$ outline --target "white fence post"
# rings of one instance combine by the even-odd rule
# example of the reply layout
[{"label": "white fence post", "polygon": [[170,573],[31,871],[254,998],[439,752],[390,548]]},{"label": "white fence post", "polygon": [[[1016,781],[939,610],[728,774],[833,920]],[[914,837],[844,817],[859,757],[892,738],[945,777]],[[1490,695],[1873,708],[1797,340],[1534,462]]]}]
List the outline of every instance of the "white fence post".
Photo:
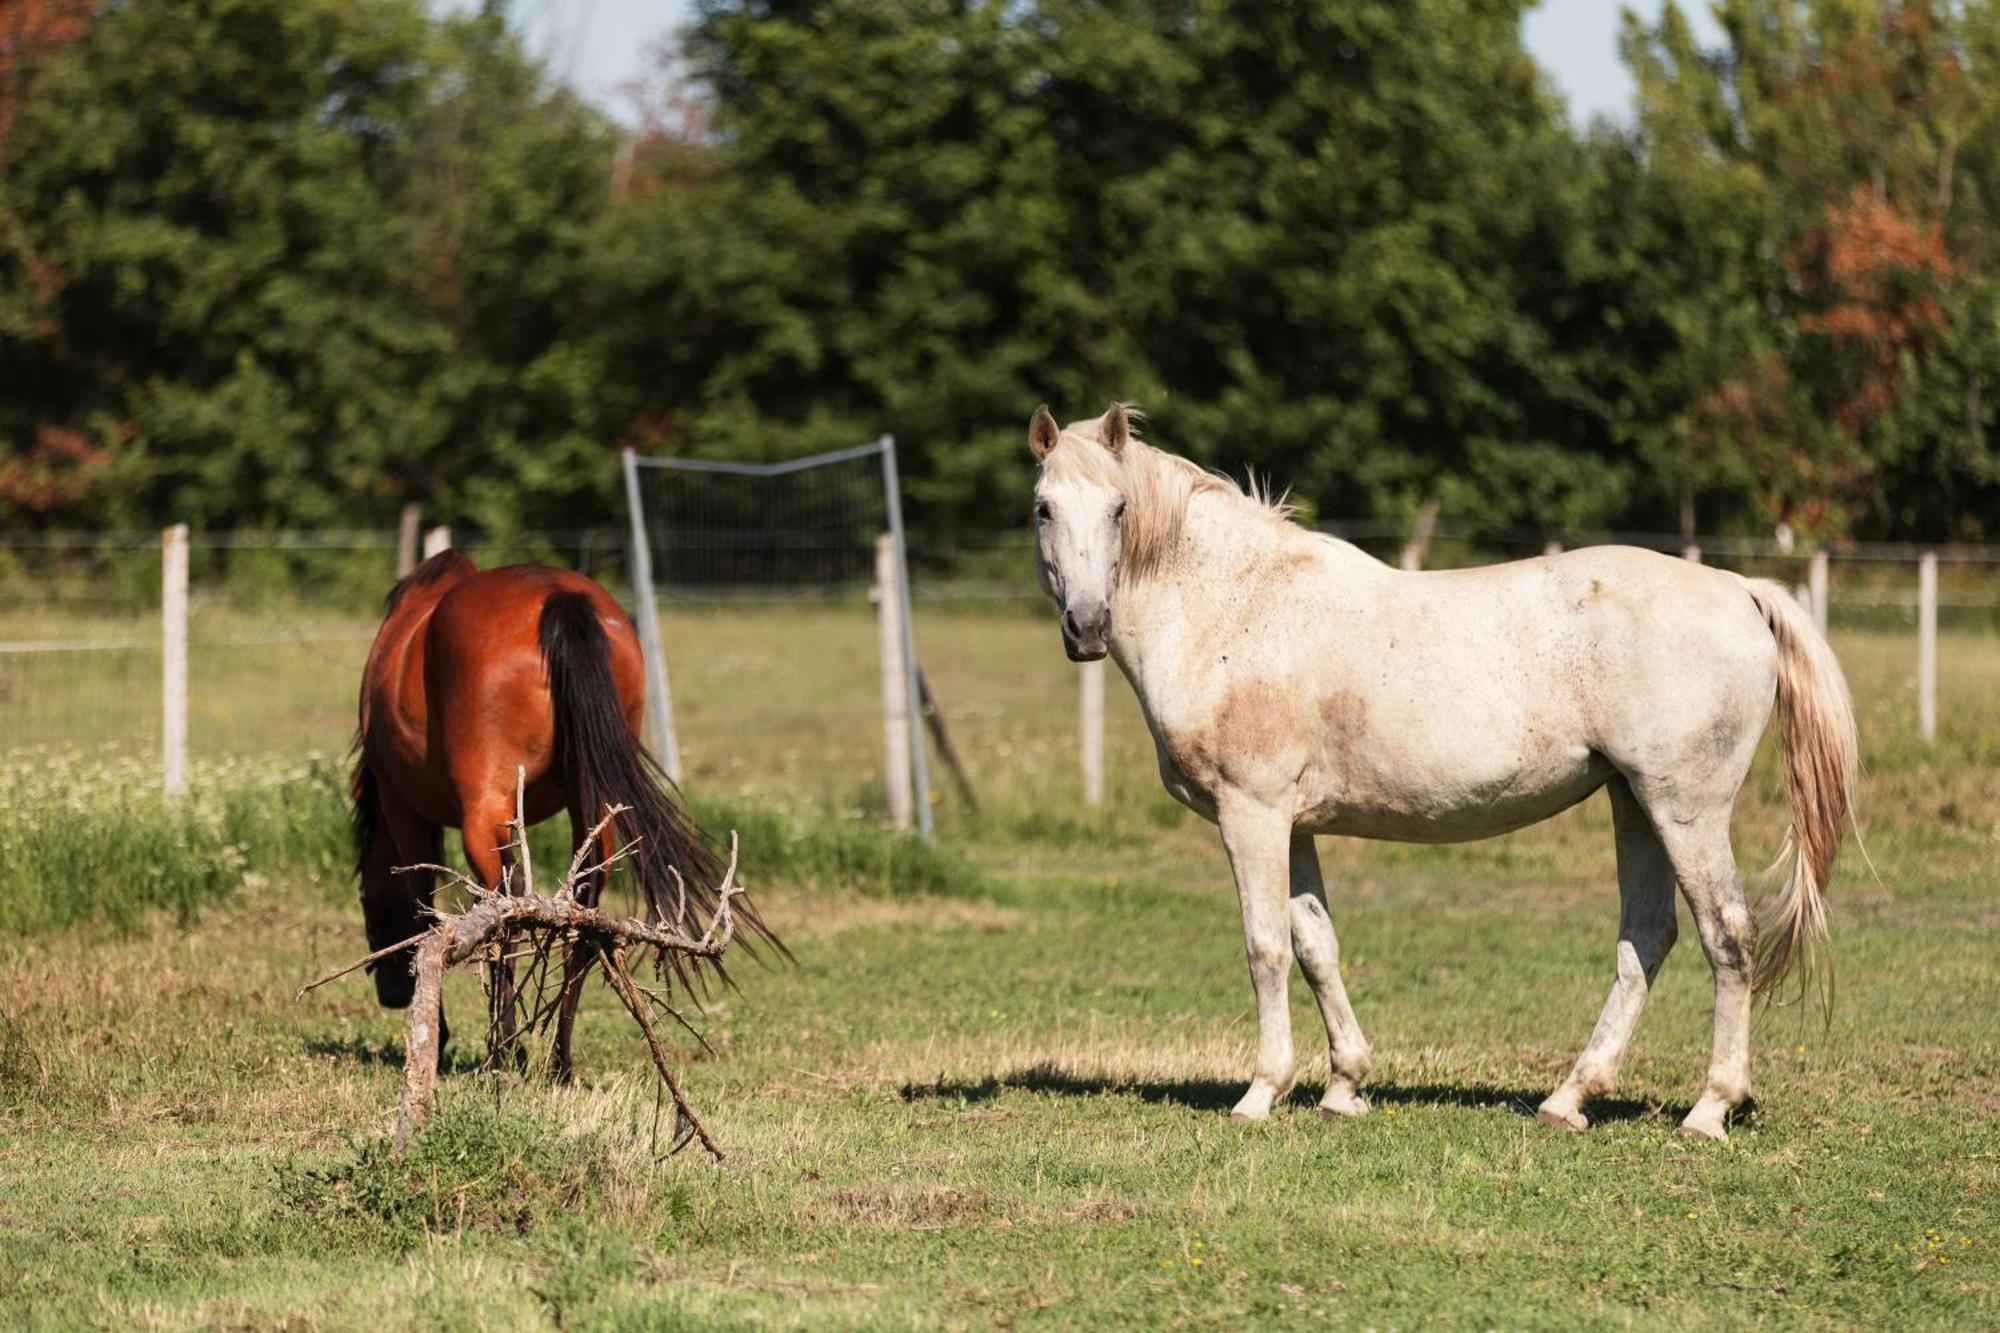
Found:
[{"label": "white fence post", "polygon": [[1104,735],[1105,661],[1101,659],[1080,664],[1080,723],[1081,737],[1080,754],[1085,803],[1091,806],[1101,806],[1104,801]]},{"label": "white fence post", "polygon": [[[909,707],[914,708],[921,695],[915,638],[907,538],[903,516],[894,436],[886,433],[877,440],[883,473],[886,511],[896,564],[905,679],[905,694]],[[913,785],[916,793],[916,821],[919,832],[927,838],[934,832],[926,736],[920,726],[912,729],[909,750]]]},{"label": "white fence post", "polygon": [[887,791],[890,819],[896,829],[908,829],[912,824],[913,798],[910,701],[904,656],[903,601],[900,590],[899,567],[893,535],[885,533],[877,536],[875,559],[875,601],[877,606],[881,667]]},{"label": "white fence post", "polygon": [[1808,583],[1811,613],[1822,635],[1826,633],[1828,624],[1828,584],[1829,580],[1828,553],[1822,548],[1813,553],[1808,568]]},{"label": "white fence post", "polygon": [[1937,557],[1935,552],[1924,552],[1919,560],[1919,584],[1918,705],[1920,738],[1927,743],[1936,739],[1937,641]]},{"label": "white fence post", "polygon": [[162,764],[163,789],[170,795],[183,791],[187,784],[188,740],[188,527],[178,523],[164,529],[162,548],[162,637],[163,659]]},{"label": "white fence post", "polygon": [[1682,558],[1690,563],[1702,564],[1702,549],[1699,544],[1689,543],[1683,547]]},{"label": "white fence post", "polygon": [[422,556],[427,560],[451,548],[452,542],[449,526],[440,525],[430,529],[424,534]]},{"label": "white fence post", "polygon": [[404,505],[399,521],[396,577],[400,579],[408,575],[417,565],[421,527],[421,505],[414,503]]},{"label": "white fence post", "polygon": [[635,450],[628,448],[621,450],[621,463],[627,497],[631,545],[628,571],[632,587],[632,599],[647,669],[647,690],[656,754],[669,778],[678,784],[683,778],[667,665],[665,659],[652,572],[651,549]]}]

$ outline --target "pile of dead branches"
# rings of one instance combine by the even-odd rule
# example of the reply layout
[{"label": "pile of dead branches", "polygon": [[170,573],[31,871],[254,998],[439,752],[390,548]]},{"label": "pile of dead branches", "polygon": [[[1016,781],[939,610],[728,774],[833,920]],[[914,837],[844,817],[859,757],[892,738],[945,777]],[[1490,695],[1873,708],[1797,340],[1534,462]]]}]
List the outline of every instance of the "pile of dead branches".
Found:
[{"label": "pile of dead branches", "polygon": [[[638,845],[630,842],[602,861],[593,859],[602,834],[627,807],[611,806],[580,847],[554,893],[538,892],[521,800],[518,794],[511,855],[500,885],[491,889],[447,866],[425,865],[398,869],[435,871],[464,893],[471,905],[461,913],[433,909],[434,924],[421,934],[375,952],[300,989],[298,995],[414,947],[415,990],[410,1010],[396,1139],[398,1151],[430,1114],[435,1094],[440,1052],[442,979],[448,968],[480,965],[489,999],[488,1049],[498,1058],[555,1029],[554,1050],[566,1075],[569,1023],[583,982],[595,964],[643,1033],[662,1089],[677,1113],[669,1153],[696,1139],[718,1161],[722,1152],[687,1100],[654,1025],[651,1010],[657,1007],[702,1041],[698,1030],[658,991],[634,978],[635,961],[663,983],[670,977],[687,983],[703,964],[719,961],[735,934],[734,902],[743,892],[737,881],[737,838],[731,833],[727,867],[709,920],[697,931],[689,920],[684,882],[678,909],[669,920],[650,921],[610,914],[589,903],[594,890]],[[561,959],[561,979],[556,981],[550,960]],[[514,964],[523,964],[520,985],[513,983]]]}]

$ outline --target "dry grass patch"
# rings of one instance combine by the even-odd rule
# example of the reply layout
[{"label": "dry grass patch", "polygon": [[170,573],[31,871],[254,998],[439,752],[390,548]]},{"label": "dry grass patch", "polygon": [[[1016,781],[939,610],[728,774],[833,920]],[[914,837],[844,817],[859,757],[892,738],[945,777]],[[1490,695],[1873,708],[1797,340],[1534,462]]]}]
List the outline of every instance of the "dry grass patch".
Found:
[{"label": "dry grass patch", "polygon": [[965,1189],[939,1184],[893,1186],[863,1185],[838,1188],[822,1206],[808,1211],[813,1220],[904,1230],[942,1230],[949,1224],[987,1222],[1000,1214],[1000,1203],[992,1193],[980,1188]]},{"label": "dry grass patch", "polygon": [[759,895],[760,910],[794,947],[798,939],[826,939],[861,930],[966,930],[994,932],[1018,929],[1024,921],[1020,910],[979,900],[932,898],[882,899],[847,893],[804,894],[793,891],[774,891]]}]

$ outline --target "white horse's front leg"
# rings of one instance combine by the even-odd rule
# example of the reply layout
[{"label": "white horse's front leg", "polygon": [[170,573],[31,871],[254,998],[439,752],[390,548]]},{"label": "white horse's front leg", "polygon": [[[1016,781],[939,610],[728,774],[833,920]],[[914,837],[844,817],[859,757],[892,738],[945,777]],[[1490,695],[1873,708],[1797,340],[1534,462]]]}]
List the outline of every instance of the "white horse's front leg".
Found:
[{"label": "white horse's front leg", "polygon": [[1234,1120],[1259,1120],[1268,1116],[1273,1105],[1291,1089],[1296,1069],[1287,986],[1292,958],[1291,924],[1288,912],[1291,828],[1289,815],[1246,801],[1220,805],[1218,821],[1239,894],[1247,958],[1257,1003],[1259,1036],[1252,1082],[1231,1113]]}]

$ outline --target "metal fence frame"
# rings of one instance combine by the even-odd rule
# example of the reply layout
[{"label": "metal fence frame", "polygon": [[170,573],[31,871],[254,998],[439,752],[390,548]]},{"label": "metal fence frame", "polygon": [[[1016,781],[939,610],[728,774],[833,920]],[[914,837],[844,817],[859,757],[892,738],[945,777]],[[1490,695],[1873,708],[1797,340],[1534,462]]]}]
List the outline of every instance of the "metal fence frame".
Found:
[{"label": "metal fence frame", "polygon": [[[908,554],[894,436],[886,434],[866,444],[768,464],[682,458],[642,457],[628,447],[621,456],[631,529],[630,567],[649,676],[649,701],[653,712],[656,743],[671,776],[680,781],[681,767],[663,644],[660,633],[652,572],[651,545],[639,477],[642,469],[756,477],[782,476],[875,456],[880,457],[889,530],[895,554],[906,700],[914,710],[920,697],[919,667],[914,636]],[[916,822],[926,838],[933,832],[927,746],[922,724],[909,726]]]}]

